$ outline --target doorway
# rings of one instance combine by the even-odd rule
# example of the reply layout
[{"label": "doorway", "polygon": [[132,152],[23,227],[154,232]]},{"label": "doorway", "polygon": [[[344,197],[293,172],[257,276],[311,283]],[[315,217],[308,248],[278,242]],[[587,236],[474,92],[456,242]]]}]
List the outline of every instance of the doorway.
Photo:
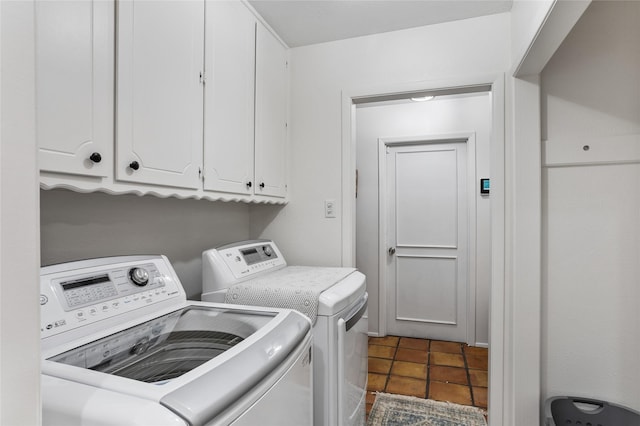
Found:
[{"label": "doorway", "polygon": [[380,294],[383,308],[386,334],[475,344],[475,312],[470,301],[475,292],[475,272],[469,269],[469,256],[475,254],[475,234],[468,231],[475,228],[475,202],[469,195],[473,181],[469,182],[468,176],[475,176],[475,135],[461,138],[423,137],[391,139],[379,139],[379,202],[380,220],[379,245],[386,248],[386,254],[379,260],[382,282],[386,283],[386,291]]},{"label": "doorway", "polygon": [[[343,91],[342,104],[343,176],[358,175],[358,179],[343,179],[342,259],[344,265],[367,266],[367,282],[377,288],[380,281],[379,258],[386,254],[388,247],[378,246],[378,188],[365,186],[366,175],[372,171],[362,167],[360,161],[368,156],[374,156],[374,172],[377,177],[378,159],[377,142],[374,152],[362,152],[356,141],[361,131],[360,109],[376,108],[407,101],[410,97],[429,94],[440,95],[469,95],[482,92],[489,96],[489,117],[485,120],[489,129],[488,146],[478,157],[486,155],[486,166],[478,167],[470,191],[476,195],[478,210],[490,202],[489,218],[490,226],[485,229],[479,228],[475,231],[478,243],[477,258],[485,257],[487,267],[475,265],[473,256],[469,260],[469,268],[478,272],[478,290],[485,284],[484,295],[470,295],[470,306],[479,297],[486,297],[488,301],[484,312],[476,310],[477,315],[485,315],[489,320],[491,332],[490,341],[487,333],[485,346],[490,346],[489,356],[490,398],[494,402],[491,407],[501,413],[504,394],[503,379],[506,375],[503,354],[505,346],[504,326],[505,293],[505,243],[504,163],[505,159],[504,106],[504,77],[500,75],[490,76],[480,76],[447,81],[422,82]],[[445,130],[437,126],[424,131],[413,127],[430,121],[423,119],[416,120],[409,114],[400,114],[395,121],[407,125],[402,132],[383,132],[375,135],[375,140],[392,136],[430,134],[473,133],[471,127]],[[381,301],[377,294],[370,293],[369,316],[370,336],[383,336],[386,332],[379,324]],[[478,176],[491,179],[491,194],[487,196],[478,194]],[[373,232],[362,223],[361,218],[356,219],[356,209],[368,216],[368,220],[376,224]],[[451,118],[436,116],[430,122],[442,124],[451,123]],[[365,204],[367,199],[376,201],[374,206]],[[479,279],[482,274],[489,275],[488,279]],[[467,113],[458,116],[458,118],[468,117]],[[478,337],[475,344],[482,343]]]},{"label": "doorway", "polygon": [[[491,197],[480,194],[476,179],[490,177],[491,119],[492,96],[487,92],[467,94],[440,95],[430,102],[363,103],[358,105],[355,112],[357,123],[355,137],[357,149],[358,191],[356,201],[356,266],[366,275],[370,299],[369,308],[370,333],[374,336],[387,335],[387,319],[397,311],[396,298],[390,291],[393,285],[387,273],[387,263],[396,272],[396,256],[389,256],[388,249],[395,244],[395,237],[389,239],[386,234],[387,211],[380,202],[385,199],[386,180],[381,172],[387,168],[382,159],[387,156],[384,144],[390,147],[408,145],[407,149],[423,151],[425,146],[464,143],[467,150],[464,168],[468,175],[455,175],[456,179],[466,183],[466,188],[456,188],[467,192],[468,197],[454,201],[461,206],[465,201],[468,220],[452,223],[463,240],[453,242],[431,241],[424,245],[433,247],[420,249],[419,256],[429,256],[422,264],[430,262],[434,268],[444,268],[456,273],[462,281],[468,275],[467,285],[455,287],[461,291],[453,293],[440,286],[433,291],[448,291],[449,314],[455,309],[455,319],[441,311],[434,316],[435,310],[413,318],[426,320],[441,331],[434,336],[421,336],[435,338],[445,329],[458,329],[454,340],[488,348],[489,336],[489,308],[491,292]],[[444,188],[439,181],[443,176],[417,173],[414,177],[408,177],[404,186],[417,192],[420,185],[440,192]],[[426,226],[425,232],[440,232],[441,226],[431,227],[432,219],[421,220],[429,216],[424,216],[415,224],[409,225],[408,232],[411,239],[416,235],[411,231]],[[418,254],[418,249],[401,247],[399,254],[404,265],[417,262],[418,258],[405,256]],[[437,164],[448,155],[439,148],[429,157]],[[451,258],[455,251],[444,246],[463,246],[462,261]],[[409,327],[397,334],[415,337],[420,335]],[[424,238],[441,240],[448,237],[434,235]],[[436,206],[432,210],[444,215]],[[414,240],[407,245],[417,245]],[[423,144],[422,148],[411,147]]]}]

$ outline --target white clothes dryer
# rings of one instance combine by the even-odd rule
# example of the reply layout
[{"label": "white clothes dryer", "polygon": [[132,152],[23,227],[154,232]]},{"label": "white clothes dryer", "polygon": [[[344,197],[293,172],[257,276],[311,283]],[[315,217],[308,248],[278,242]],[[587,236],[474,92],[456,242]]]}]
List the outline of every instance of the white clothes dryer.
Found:
[{"label": "white clothes dryer", "polygon": [[314,396],[314,426],[365,425],[367,374],[368,334],[366,280],[364,275],[352,268],[288,266],[282,254],[274,242],[270,240],[251,240],[226,245],[205,251],[203,255],[203,301],[295,309],[309,317],[313,324]]},{"label": "white clothes dryer", "polygon": [[234,306],[210,303],[187,301],[183,288],[169,261],[163,256],[123,256],[73,262],[41,268],[41,330],[43,425],[247,425],[311,425],[313,420],[313,400],[310,320],[293,310]]}]

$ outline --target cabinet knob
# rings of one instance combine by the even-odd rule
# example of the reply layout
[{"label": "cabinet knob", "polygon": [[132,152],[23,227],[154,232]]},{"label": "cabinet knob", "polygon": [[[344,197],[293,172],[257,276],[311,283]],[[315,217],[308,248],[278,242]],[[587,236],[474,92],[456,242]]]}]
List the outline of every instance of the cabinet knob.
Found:
[{"label": "cabinet knob", "polygon": [[132,161],[129,165],[129,167],[133,170],[138,170],[140,166],[138,162],[136,161]]},{"label": "cabinet knob", "polygon": [[91,154],[89,158],[93,163],[100,163],[102,159],[101,154],[97,152],[95,152]]},{"label": "cabinet knob", "polygon": [[253,187],[252,186],[252,182],[250,181],[246,183],[246,187],[249,188]]},{"label": "cabinet knob", "polygon": [[265,185],[264,181],[263,183],[262,181],[259,186],[261,189],[264,189]]}]

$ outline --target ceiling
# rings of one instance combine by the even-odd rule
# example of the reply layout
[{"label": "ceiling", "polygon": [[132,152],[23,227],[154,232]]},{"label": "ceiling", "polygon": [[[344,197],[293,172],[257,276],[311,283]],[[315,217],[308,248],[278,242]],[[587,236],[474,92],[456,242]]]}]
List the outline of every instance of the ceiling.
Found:
[{"label": "ceiling", "polygon": [[295,47],[422,26],[505,12],[511,9],[512,0],[335,0],[247,0],[290,47]]}]

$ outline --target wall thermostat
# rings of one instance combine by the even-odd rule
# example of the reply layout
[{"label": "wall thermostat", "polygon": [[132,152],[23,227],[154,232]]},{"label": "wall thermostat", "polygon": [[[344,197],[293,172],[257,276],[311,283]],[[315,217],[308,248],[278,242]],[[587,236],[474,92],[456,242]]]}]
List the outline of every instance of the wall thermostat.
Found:
[{"label": "wall thermostat", "polygon": [[486,178],[484,179],[480,179],[480,193],[483,194],[489,194],[490,192],[490,179]]}]

